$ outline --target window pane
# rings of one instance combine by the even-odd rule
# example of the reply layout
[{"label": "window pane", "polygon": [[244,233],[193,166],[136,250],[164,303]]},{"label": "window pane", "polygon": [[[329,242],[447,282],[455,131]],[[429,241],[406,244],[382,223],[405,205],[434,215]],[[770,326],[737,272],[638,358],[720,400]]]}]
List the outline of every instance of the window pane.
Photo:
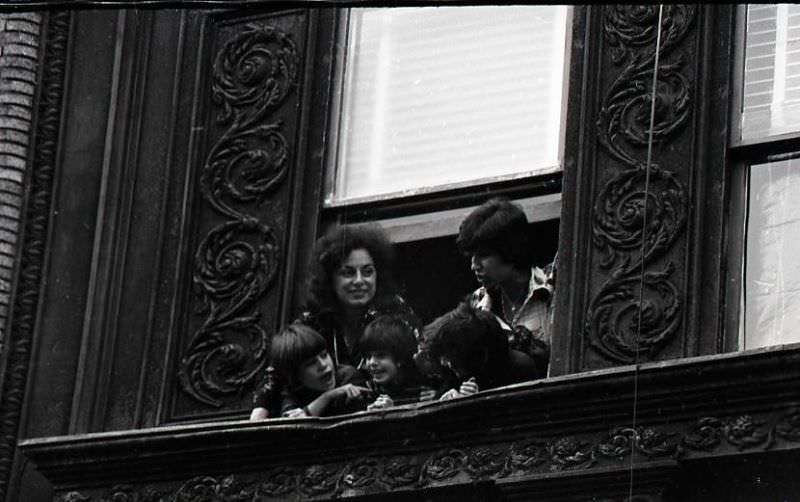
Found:
[{"label": "window pane", "polygon": [[484,7],[376,8],[352,9],[342,99],[336,178],[326,202],[330,203],[441,188],[488,178],[531,175],[559,170],[562,101],[567,6]]},{"label": "window pane", "polygon": [[750,4],[747,9],[744,80],[742,111],[742,140],[759,139],[774,135],[800,131],[800,5],[790,4]]},{"label": "window pane", "polygon": [[800,278],[800,225],[800,158],[752,166],[750,170],[749,208],[747,230],[745,277],[745,321],[742,348],[752,348],[800,341]]}]

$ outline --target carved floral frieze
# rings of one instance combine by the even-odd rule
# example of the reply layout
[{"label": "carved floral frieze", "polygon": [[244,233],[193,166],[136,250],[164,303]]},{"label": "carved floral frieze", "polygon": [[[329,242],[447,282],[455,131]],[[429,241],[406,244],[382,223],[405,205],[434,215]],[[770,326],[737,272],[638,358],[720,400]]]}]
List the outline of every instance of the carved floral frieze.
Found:
[{"label": "carved floral frieze", "polygon": [[597,467],[620,466],[633,455],[637,465],[659,459],[679,459],[711,453],[766,450],[778,446],[797,446],[800,442],[800,407],[793,406],[780,413],[756,418],[747,414],[725,417],[703,417],[682,426],[661,427],[657,426],[616,427],[603,434],[528,439],[462,448],[445,448],[425,454],[410,454],[406,456],[364,457],[346,463],[318,464],[307,466],[282,466],[257,474],[233,474],[221,477],[199,476],[184,482],[172,490],[149,486],[137,488],[116,486],[95,498],[76,492],[66,492],[57,499],[61,502],[119,502],[248,501],[344,497],[361,493],[421,488],[455,483],[536,475],[551,472],[585,471]]}]

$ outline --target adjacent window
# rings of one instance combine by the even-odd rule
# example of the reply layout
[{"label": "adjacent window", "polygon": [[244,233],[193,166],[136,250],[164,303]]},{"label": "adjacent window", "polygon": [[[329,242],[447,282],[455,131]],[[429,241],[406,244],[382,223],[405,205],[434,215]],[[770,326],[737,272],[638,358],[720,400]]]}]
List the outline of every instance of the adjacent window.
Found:
[{"label": "adjacent window", "polygon": [[800,158],[751,165],[750,169],[745,279],[745,324],[743,334],[743,349],[800,341],[797,327],[800,323],[800,222]]},{"label": "adjacent window", "polygon": [[347,22],[346,53],[342,61],[339,112],[332,126],[334,149],[325,202],[330,207],[437,191],[498,180],[556,172],[561,169],[562,103],[564,93],[568,6],[464,6],[413,8],[351,8]]},{"label": "adjacent window", "polygon": [[759,5],[744,6],[741,13],[746,16],[743,41],[744,59],[740,107],[732,144],[742,160],[738,167],[745,174],[739,178],[747,185],[744,208],[745,220],[742,308],[740,323],[740,348],[746,349],[800,341],[800,333],[796,328],[800,320],[800,248],[800,163],[800,119],[800,5]]}]

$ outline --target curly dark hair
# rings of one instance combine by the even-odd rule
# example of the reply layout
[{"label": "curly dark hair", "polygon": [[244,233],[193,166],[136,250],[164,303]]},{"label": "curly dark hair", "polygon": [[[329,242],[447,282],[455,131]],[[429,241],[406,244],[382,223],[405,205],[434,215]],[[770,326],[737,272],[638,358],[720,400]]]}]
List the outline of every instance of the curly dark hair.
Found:
[{"label": "curly dark hair", "polygon": [[476,254],[497,254],[501,259],[519,269],[526,270],[533,266],[534,256],[527,217],[521,207],[505,198],[497,197],[487,201],[471,212],[461,223],[456,241],[458,247],[465,255],[470,256]]},{"label": "curly dark hair", "polygon": [[376,224],[352,224],[350,225],[339,225],[333,228],[324,236],[317,240],[313,250],[307,290],[306,309],[314,313],[326,311],[337,311],[340,307],[333,286],[333,275],[339,268],[353,250],[363,249],[368,252],[374,263],[377,274],[377,282],[374,303],[382,299],[394,297],[398,292],[393,273],[394,259],[394,252],[392,244],[382,229]]},{"label": "curly dark hair", "polygon": [[486,380],[483,384],[503,380],[508,370],[508,339],[492,313],[473,308],[463,302],[454,309],[444,314],[425,327],[427,346],[434,360],[445,356],[471,376],[482,375]]}]

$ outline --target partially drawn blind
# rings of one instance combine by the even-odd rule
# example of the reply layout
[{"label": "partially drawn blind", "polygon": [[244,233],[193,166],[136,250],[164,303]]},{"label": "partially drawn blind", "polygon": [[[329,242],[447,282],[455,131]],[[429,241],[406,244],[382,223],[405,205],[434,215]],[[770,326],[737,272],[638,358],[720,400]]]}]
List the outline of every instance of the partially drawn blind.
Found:
[{"label": "partially drawn blind", "polygon": [[336,174],[326,201],[331,204],[440,189],[492,178],[531,175],[559,170],[562,99],[564,82],[567,6],[537,6],[473,7],[377,8],[352,8],[343,87]]},{"label": "partially drawn blind", "polygon": [[741,124],[743,140],[761,139],[790,132],[800,131],[800,4],[752,4],[747,7],[744,83]]}]

